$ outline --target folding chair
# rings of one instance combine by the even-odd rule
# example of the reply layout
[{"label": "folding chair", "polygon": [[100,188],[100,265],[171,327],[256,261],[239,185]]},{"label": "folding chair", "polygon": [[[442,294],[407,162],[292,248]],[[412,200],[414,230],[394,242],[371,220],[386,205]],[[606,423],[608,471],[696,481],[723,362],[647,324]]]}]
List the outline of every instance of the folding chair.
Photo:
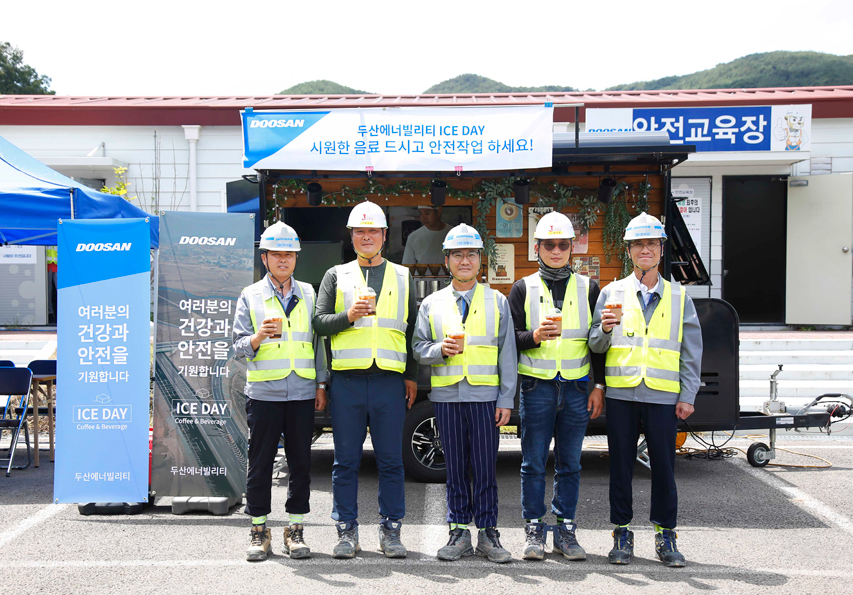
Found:
[{"label": "folding chair", "polygon": [[13,362],[9,360],[0,360],[0,367],[10,367],[14,368],[15,366],[14,362]]},{"label": "folding chair", "polygon": [[[34,459],[35,467],[39,467],[39,419],[43,409],[48,418],[48,432],[50,461],[55,461],[54,447],[55,403],[54,399],[55,391],[55,383],[57,371],[57,360],[34,360],[26,366],[33,372],[33,387],[31,399],[34,425],[37,429],[34,433],[33,440]],[[42,408],[39,405],[39,392],[42,387],[44,390],[46,407]]]},{"label": "folding chair", "polygon": [[[28,427],[26,422],[32,379],[32,372],[26,368],[16,368],[0,367],[0,396],[0,402],[3,406],[0,418],[0,434],[7,429],[11,430],[13,434],[10,444],[8,459],[0,459],[0,463],[8,462],[6,477],[10,476],[11,469],[26,469],[32,462],[32,455],[30,445]],[[22,427],[24,431],[28,460],[26,465],[20,466],[13,466],[13,462]],[[13,406],[12,401],[15,396],[20,396],[20,403],[18,408]]]}]

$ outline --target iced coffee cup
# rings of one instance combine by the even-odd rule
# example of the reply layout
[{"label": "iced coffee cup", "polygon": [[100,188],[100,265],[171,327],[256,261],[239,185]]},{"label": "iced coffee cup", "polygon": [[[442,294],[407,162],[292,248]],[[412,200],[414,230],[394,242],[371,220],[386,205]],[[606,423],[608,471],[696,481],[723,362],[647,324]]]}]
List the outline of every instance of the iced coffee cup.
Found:
[{"label": "iced coffee cup", "polygon": [[614,301],[612,299],[606,303],[605,306],[608,310],[616,316],[616,325],[619,325],[621,323],[622,315],[622,309],[623,303]]},{"label": "iced coffee cup", "polygon": [[267,321],[271,321],[275,323],[276,329],[271,338],[282,338],[283,318],[279,317],[268,318]]},{"label": "iced coffee cup", "polygon": [[373,316],[376,312],[376,293],[372,288],[368,287],[362,287],[359,292],[359,299],[363,301],[368,301],[370,304],[370,312],[367,316]]},{"label": "iced coffee cup", "polygon": [[457,346],[460,354],[464,351],[465,343],[465,331],[463,327],[460,326],[456,327],[451,327],[446,335],[450,338],[453,339]]},{"label": "iced coffee cup", "polygon": [[555,324],[558,328],[560,335],[562,331],[562,311],[556,308],[550,308],[546,313],[546,319],[550,321]]}]

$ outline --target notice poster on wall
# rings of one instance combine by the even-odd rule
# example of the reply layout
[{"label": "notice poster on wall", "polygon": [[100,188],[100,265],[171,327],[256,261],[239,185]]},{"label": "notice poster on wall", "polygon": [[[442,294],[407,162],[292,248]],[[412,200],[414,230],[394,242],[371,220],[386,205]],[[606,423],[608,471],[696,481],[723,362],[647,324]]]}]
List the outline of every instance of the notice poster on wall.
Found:
[{"label": "notice poster on wall", "polygon": [[702,246],[702,201],[695,194],[695,189],[686,186],[688,184],[681,184],[682,187],[675,187],[679,185],[678,180],[674,180],[671,189],[672,195],[677,202],[678,208],[692,239],[695,246],[700,250]]},{"label": "notice poster on wall", "polygon": [[540,218],[544,215],[553,210],[552,207],[543,207],[531,206],[528,210],[528,261],[537,261],[538,259],[534,249],[536,241],[534,237],[536,226]]},{"label": "notice poster on wall", "polygon": [[58,273],[58,310],[56,440],[57,444],[54,474],[54,500],[58,503],[120,502],[139,503],[148,501],[149,473],[148,436],[149,432],[150,292],[150,228],[148,219],[104,219],[60,222],[58,226],[58,254],[63,264]]},{"label": "notice poster on wall", "polygon": [[9,245],[7,246],[0,246],[0,263],[5,264],[37,264],[37,246],[29,246]]},{"label": "notice poster on wall", "polygon": [[161,219],[154,414],[153,487],[159,496],[188,497],[240,497],[246,490],[247,428],[245,409],[245,361],[235,359],[232,347],[232,327],[236,303],[243,288],[253,283],[254,222],[250,214],[166,212]]},{"label": "notice poster on wall", "polygon": [[515,245],[511,244],[496,244],[496,252],[494,260],[488,268],[488,282],[491,284],[512,284],[515,279],[514,271],[515,251]]}]

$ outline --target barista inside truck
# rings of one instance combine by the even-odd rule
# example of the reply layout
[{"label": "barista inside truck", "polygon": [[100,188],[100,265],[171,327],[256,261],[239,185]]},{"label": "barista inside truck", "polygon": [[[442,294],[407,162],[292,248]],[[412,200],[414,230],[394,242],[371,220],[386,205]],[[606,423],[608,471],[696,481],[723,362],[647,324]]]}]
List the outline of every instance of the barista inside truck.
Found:
[{"label": "barista inside truck", "polygon": [[407,239],[402,263],[406,265],[411,264],[435,264],[444,262],[443,243],[451,227],[441,220],[442,208],[429,205],[419,205],[419,215],[423,226],[410,234]]}]

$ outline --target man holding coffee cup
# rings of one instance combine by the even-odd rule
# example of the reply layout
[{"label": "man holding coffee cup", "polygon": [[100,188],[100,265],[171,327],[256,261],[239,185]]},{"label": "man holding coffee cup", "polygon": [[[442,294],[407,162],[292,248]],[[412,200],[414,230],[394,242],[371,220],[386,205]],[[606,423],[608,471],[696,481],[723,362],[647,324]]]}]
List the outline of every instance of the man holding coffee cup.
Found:
[{"label": "man holding coffee cup", "polygon": [[337,521],[338,543],[332,552],[335,558],[353,558],[360,549],[358,530],[358,473],[368,426],[379,472],[379,548],[389,558],[406,557],[407,551],[400,538],[401,520],[405,514],[404,471],[402,457],[403,427],[407,404],[410,408],[417,395],[418,364],[412,356],[411,340],[417,311],[413,281],[407,268],[386,261],[381,254],[387,231],[386,216],[378,205],[367,201],[353,207],[347,223],[358,260],[329,269],[321,282],[314,325],[319,334],[331,336],[332,376],[330,397],[335,455],[332,480],[333,502],[332,518]]},{"label": "man holding coffee cup", "polygon": [[[589,419],[600,415],[604,402],[604,356],[589,353],[587,338],[599,290],[595,281],[573,272],[570,267],[572,242],[575,235],[570,219],[561,212],[549,212],[539,220],[534,235],[540,271],[514,283],[510,293],[509,301],[514,321],[516,342],[519,353],[518,371],[521,388],[520,405],[522,451],[521,492],[522,513],[525,520],[526,543],[522,557],[528,560],[543,560],[545,555],[547,526],[543,521],[546,511],[544,500],[547,463],[552,437],[555,443],[555,465],[554,494],[550,508],[556,518],[553,551],[570,560],[585,560],[587,555],[576,539],[576,513],[579,496],[582,445]],[[591,367],[596,384],[588,392]]]},{"label": "man holding coffee cup", "polygon": [[633,533],[628,529],[632,516],[632,478],[639,434],[645,434],[651,468],[651,520],[656,530],[655,545],[657,556],[668,567],[683,567],[687,562],[676,546],[677,494],[674,472],[678,421],[690,417],[700,382],[702,347],[701,330],[694,305],[681,286],[663,279],[657,270],[667,237],[661,221],[643,212],[627,225],[624,240],[634,268],[631,275],[604,288],[599,297],[589,339],[590,348],[595,352],[606,354],[606,415],[610,469],[610,504],[614,543],[608,559],[614,564],[629,564],[633,557]]},{"label": "man holding coffee cup", "polygon": [[268,272],[262,280],[244,289],[237,304],[233,328],[234,353],[248,360],[247,383],[245,387],[247,419],[251,438],[248,455],[248,471],[245,512],[252,517],[251,542],[247,552],[247,561],[265,560],[270,550],[270,531],[266,526],[267,515],[271,512],[272,471],[280,437],[284,433],[284,447],[289,470],[286,509],[290,520],[284,531],[284,552],[295,558],[309,558],[310,552],[303,539],[303,515],[309,512],[311,445],[314,427],[314,411],[325,409],[327,371],[325,345],[312,326],[315,298],[313,287],[292,278],[301,245],[295,230],[281,221],[267,228],[260,241],[261,259]]},{"label": "man holding coffee cup", "polygon": [[[496,466],[500,426],[507,424],[513,406],[516,383],[516,358],[509,306],[503,294],[477,283],[483,245],[478,231],[461,223],[449,232],[444,242],[445,262],[452,277],[451,285],[426,297],[420,308],[414,340],[414,354],[420,363],[431,365],[431,391],[429,397],[432,402],[447,467],[447,519],[450,531],[448,544],[438,551],[438,559],[451,561],[476,553],[498,563],[510,562],[511,555],[500,543],[500,535],[496,527],[498,510]],[[476,549],[473,544],[468,526],[473,520],[479,529]]]}]

